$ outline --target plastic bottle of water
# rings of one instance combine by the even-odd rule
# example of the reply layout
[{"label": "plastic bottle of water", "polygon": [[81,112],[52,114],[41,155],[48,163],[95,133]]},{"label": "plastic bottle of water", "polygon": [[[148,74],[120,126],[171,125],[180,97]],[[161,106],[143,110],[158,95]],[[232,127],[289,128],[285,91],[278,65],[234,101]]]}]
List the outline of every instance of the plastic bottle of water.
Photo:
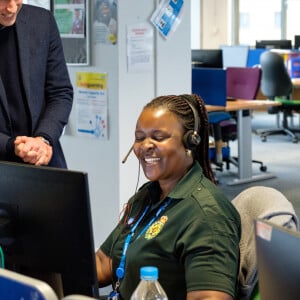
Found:
[{"label": "plastic bottle of water", "polygon": [[131,300],[168,300],[167,295],[158,281],[158,269],[157,267],[149,266],[145,266],[140,269],[140,277],[141,279],[137,287],[133,293],[130,299]]}]

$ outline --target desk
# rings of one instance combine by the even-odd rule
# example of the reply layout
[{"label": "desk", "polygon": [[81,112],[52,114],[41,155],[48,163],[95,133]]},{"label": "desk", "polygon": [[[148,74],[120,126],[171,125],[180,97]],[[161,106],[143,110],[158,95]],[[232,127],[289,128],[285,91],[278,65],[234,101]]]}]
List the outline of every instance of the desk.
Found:
[{"label": "desk", "polygon": [[229,112],[232,111],[237,111],[238,134],[237,132],[238,154],[238,178],[227,184],[229,185],[233,185],[268,179],[276,177],[276,175],[272,173],[264,173],[256,175],[253,175],[252,168],[252,140],[251,117],[250,110],[257,110],[264,109],[271,106],[279,106],[280,103],[269,100],[237,100],[233,101],[226,101],[226,107],[219,107],[208,105],[206,107],[208,112],[211,111],[217,111],[224,110]]},{"label": "desk", "polygon": [[300,78],[293,78],[291,79],[294,87],[296,88],[300,88]]}]

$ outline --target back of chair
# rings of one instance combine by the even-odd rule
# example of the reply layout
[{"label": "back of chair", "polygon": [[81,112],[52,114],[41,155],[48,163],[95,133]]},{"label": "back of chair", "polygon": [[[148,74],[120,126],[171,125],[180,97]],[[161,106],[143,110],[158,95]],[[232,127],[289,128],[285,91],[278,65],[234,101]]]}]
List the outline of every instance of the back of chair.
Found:
[{"label": "back of chair", "polygon": [[277,225],[285,227],[295,231],[299,231],[299,219],[291,202],[278,190],[270,187],[262,186],[252,186],[252,187],[245,189],[232,200],[232,204],[235,206],[239,213],[241,218],[242,232],[240,243],[240,259],[239,282],[239,295],[238,300],[249,300],[252,293],[256,286],[258,280],[257,271],[257,262],[255,246],[254,224],[254,220],[258,218],[269,221]]},{"label": "back of chair", "polygon": [[267,51],[262,53],[260,57],[260,63],[262,71],[261,86],[261,92],[270,99],[274,99],[277,96],[285,96],[289,97],[292,91],[293,85],[285,65],[283,58],[280,54],[271,51]]},{"label": "back of chair", "polygon": [[260,86],[261,74],[261,68],[239,67],[228,67],[226,70],[226,81],[227,97],[249,100],[255,99]]}]

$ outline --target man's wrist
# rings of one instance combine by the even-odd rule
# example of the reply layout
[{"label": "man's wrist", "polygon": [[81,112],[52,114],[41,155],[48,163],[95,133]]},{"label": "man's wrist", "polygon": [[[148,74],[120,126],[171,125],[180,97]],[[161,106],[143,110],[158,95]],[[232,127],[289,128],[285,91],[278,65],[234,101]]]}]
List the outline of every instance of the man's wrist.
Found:
[{"label": "man's wrist", "polygon": [[48,140],[45,138],[41,136],[38,137],[45,143],[50,146],[51,145],[49,141],[50,140]]}]

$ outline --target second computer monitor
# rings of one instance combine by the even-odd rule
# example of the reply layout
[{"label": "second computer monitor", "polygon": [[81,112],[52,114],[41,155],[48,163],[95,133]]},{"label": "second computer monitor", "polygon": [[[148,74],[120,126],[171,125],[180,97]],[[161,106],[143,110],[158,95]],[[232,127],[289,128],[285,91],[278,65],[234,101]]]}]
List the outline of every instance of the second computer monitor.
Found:
[{"label": "second computer monitor", "polygon": [[300,35],[295,35],[294,38],[294,49],[299,50],[300,50]]},{"label": "second computer monitor", "polygon": [[257,261],[259,282],[258,282],[260,297],[261,300],[281,300],[285,299],[292,300],[298,300],[300,293],[300,286],[299,282],[300,274],[300,232],[291,231],[262,220],[256,220],[255,224],[256,244]]},{"label": "second computer monitor", "polygon": [[223,57],[222,50],[220,49],[192,49],[191,52],[192,66],[194,67],[223,68]]},{"label": "second computer monitor", "polygon": [[266,49],[292,49],[292,41],[290,40],[280,39],[278,40],[256,40],[255,48]]}]

